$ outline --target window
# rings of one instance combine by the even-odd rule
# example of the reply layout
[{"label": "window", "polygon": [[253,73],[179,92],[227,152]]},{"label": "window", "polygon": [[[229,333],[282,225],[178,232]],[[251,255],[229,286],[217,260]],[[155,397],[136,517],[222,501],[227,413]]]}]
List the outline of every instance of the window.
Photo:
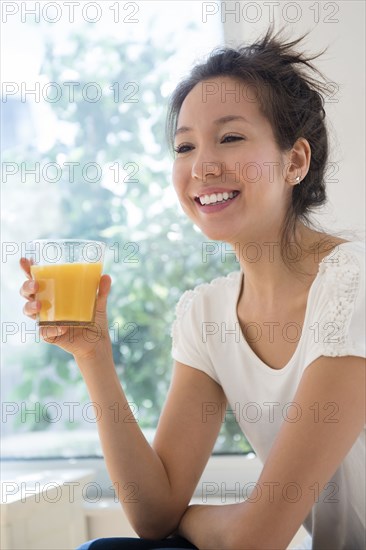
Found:
[{"label": "window", "polygon": [[[17,263],[32,238],[84,238],[102,240],[108,244],[104,271],[112,276],[113,284],[108,309],[115,364],[125,392],[141,428],[151,441],[169,385],[172,364],[170,331],[176,303],[184,290],[239,268],[233,252],[215,242],[209,249],[205,239],[181,211],[170,181],[171,160],[164,141],[165,113],[169,94],[194,61],[224,41],[220,19],[202,22],[201,2],[170,2],[83,2],[72,10],[68,3],[34,3],[32,14],[29,3],[19,3],[17,13],[7,13],[3,30],[3,127],[2,173],[3,177],[2,267],[3,277],[3,365],[1,369],[3,458],[56,458],[101,456],[93,405],[89,402],[86,387],[71,356],[54,346],[40,342],[35,324],[22,315],[23,302],[18,290],[24,278]],[[215,452],[248,452],[251,448],[229,412],[215,447]]]}]

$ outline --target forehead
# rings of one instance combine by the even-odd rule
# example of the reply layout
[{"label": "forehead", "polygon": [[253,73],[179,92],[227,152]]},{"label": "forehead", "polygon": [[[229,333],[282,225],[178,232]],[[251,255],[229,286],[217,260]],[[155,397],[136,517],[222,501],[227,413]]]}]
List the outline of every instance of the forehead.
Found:
[{"label": "forehead", "polygon": [[258,94],[258,89],[254,84],[250,84],[238,79],[223,76],[199,82],[187,95],[182,104],[178,118],[178,125],[188,123],[192,124],[201,120],[205,121],[229,114],[243,115],[249,120],[264,118],[259,109]]}]

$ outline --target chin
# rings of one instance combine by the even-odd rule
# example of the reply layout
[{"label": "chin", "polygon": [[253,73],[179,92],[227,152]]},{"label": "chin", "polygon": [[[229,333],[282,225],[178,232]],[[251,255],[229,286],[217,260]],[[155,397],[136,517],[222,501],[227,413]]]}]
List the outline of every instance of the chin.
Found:
[{"label": "chin", "polygon": [[239,236],[243,231],[243,229],[237,226],[233,227],[234,224],[229,224],[227,220],[225,224],[220,224],[219,219],[215,222],[207,223],[200,223],[201,219],[200,221],[196,216],[188,215],[188,212],[187,215],[194,224],[207,239],[214,241],[226,242],[228,244],[237,242]]},{"label": "chin", "polygon": [[205,237],[206,237],[210,240],[215,241],[230,243],[234,242],[234,239],[232,233],[229,234],[222,231],[206,231],[206,232],[201,229],[201,231]]}]

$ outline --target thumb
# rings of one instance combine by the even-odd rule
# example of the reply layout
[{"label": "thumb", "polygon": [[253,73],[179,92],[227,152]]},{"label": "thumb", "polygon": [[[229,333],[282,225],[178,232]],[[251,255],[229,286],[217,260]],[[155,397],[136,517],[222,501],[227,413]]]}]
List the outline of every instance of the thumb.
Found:
[{"label": "thumb", "polygon": [[99,288],[97,297],[96,310],[97,313],[104,313],[106,310],[107,301],[110,290],[112,281],[110,275],[104,274],[101,278],[99,284]]}]

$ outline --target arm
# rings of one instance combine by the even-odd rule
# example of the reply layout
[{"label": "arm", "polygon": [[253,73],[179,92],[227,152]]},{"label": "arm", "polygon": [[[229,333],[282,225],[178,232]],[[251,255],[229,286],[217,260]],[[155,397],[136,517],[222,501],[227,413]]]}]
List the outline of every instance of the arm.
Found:
[{"label": "arm", "polygon": [[115,370],[111,355],[107,354],[91,360],[79,360],[78,364],[87,385],[91,400],[98,404],[98,430],[109,474],[117,492],[120,501],[131,524],[140,537],[153,538],[164,538],[176,529],[204,469],[221,426],[222,416],[219,411],[216,415],[209,415],[206,422],[202,422],[202,407],[204,402],[216,402],[218,411],[226,408],[226,399],[220,386],[204,373],[180,363],[176,363],[166,403],[160,418],[153,446],[149,445],[133,416]]},{"label": "arm", "polygon": [[[254,491],[244,503],[220,506],[190,506],[180,522],[179,533],[201,549],[261,549],[286,549],[316,501],[314,486],[319,488],[319,494],[334,474],[364,427],[366,405],[365,392],[366,372],[364,358],[352,356],[340,357],[321,357],[312,363],[305,371],[293,401],[297,404],[301,414],[300,421],[293,423],[284,421],[257,483],[259,499]],[[325,408],[328,403],[335,403],[335,413],[331,418],[333,422],[326,421],[333,407]],[[314,404],[318,403],[320,414],[318,420],[314,414]]]},{"label": "arm", "polygon": [[[162,538],[176,529],[207,461],[220,428],[222,407],[226,407],[226,400],[221,387],[203,372],[179,363],[175,365],[173,377],[166,404],[161,416],[153,446],[148,444],[133,415],[123,391],[114,366],[106,312],[107,300],[112,278],[104,274],[100,280],[96,304],[95,327],[71,330],[67,327],[40,327],[40,333],[44,340],[58,346],[73,355],[85,380],[91,400],[96,404],[97,425],[108,470],[120,501],[133,527],[140,536],[152,538]],[[21,295],[28,300],[24,307],[24,313],[34,320],[41,304],[36,300],[37,284],[32,280],[29,261],[23,258],[20,263],[27,276],[20,290]],[[204,402],[212,402],[218,412],[202,421],[202,408]]]}]

